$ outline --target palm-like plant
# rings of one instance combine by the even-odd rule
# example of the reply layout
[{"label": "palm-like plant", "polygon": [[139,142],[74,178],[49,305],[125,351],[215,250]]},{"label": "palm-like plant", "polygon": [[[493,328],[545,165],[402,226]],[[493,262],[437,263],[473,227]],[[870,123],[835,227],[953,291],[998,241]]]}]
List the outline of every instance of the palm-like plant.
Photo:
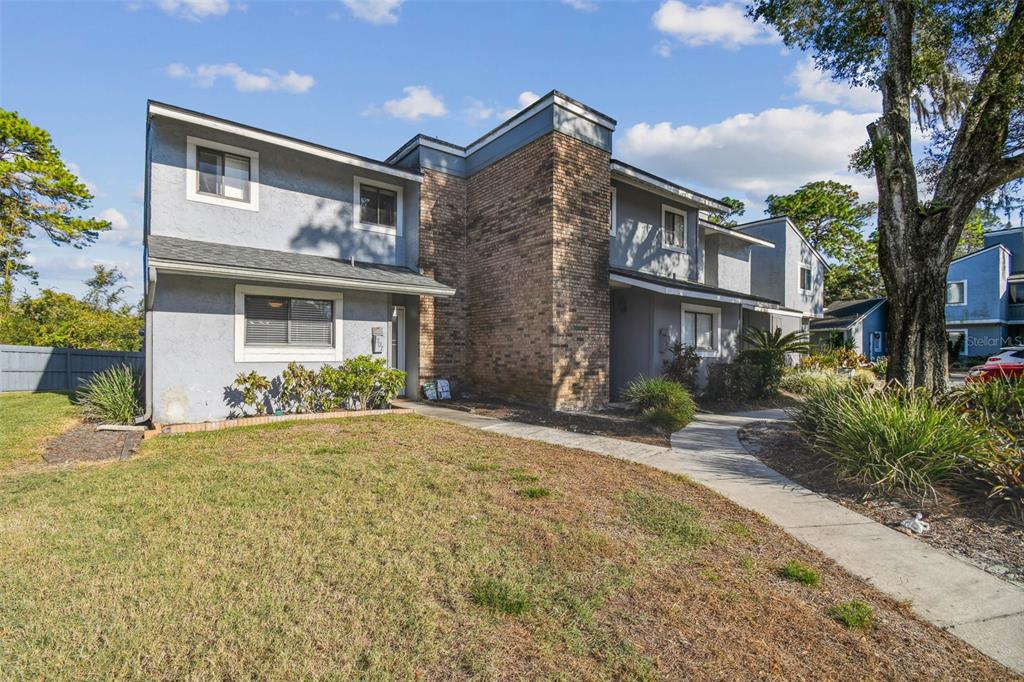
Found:
[{"label": "palm-like plant", "polygon": [[810,352],[810,345],[806,333],[796,331],[783,334],[781,328],[770,331],[755,327],[745,331],[743,335],[743,341],[749,345],[753,350],[767,352],[780,355],[788,353],[798,353],[805,354]]}]

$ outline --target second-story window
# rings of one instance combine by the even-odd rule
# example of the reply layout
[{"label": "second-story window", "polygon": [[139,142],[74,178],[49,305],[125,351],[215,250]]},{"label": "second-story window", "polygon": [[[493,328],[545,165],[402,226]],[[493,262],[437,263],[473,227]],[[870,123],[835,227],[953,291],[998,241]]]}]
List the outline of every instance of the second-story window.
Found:
[{"label": "second-story window", "polygon": [[810,267],[801,266],[800,271],[800,286],[801,290],[808,291],[812,289],[812,272]]},{"label": "second-story window", "polygon": [[963,305],[966,301],[966,281],[947,282],[946,297],[945,301],[946,305]]},{"label": "second-story window", "polygon": [[244,202],[249,200],[250,190],[250,158],[207,148],[198,147],[196,151],[197,160],[198,182],[198,193],[213,195]]},{"label": "second-story window", "polygon": [[357,228],[389,234],[402,235],[402,214],[403,192],[400,186],[388,184],[371,179],[356,177],[354,184],[354,224]]},{"label": "second-story window", "polygon": [[1010,304],[1020,304],[1024,303],[1024,282],[1014,282],[1009,285]]},{"label": "second-story window", "polygon": [[187,200],[253,211],[259,211],[259,154],[255,151],[189,136],[187,142],[186,196]]},{"label": "second-story window", "polygon": [[667,207],[663,207],[663,246],[670,249],[681,250],[685,248],[686,230],[686,216],[684,212]]}]

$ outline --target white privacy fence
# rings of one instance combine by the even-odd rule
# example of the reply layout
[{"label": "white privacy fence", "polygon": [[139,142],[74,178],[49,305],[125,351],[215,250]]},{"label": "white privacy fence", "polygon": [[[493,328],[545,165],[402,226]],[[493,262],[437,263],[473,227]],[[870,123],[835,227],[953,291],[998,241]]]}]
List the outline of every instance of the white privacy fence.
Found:
[{"label": "white privacy fence", "polygon": [[143,352],[132,352],[9,345],[0,345],[0,392],[21,391],[64,391],[77,389],[82,382],[98,372],[114,366],[127,365],[141,373],[144,365]]}]

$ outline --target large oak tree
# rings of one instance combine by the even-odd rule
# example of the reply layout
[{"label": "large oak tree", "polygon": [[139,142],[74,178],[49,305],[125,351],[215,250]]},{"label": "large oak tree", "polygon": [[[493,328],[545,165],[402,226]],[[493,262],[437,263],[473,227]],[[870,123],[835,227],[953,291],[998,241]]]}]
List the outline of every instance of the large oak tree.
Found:
[{"label": "large oak tree", "polygon": [[[868,142],[862,157],[873,169],[878,189],[879,262],[889,300],[889,379],[934,390],[944,389],[948,383],[944,321],[945,279],[965,223],[980,200],[1024,176],[1024,0],[754,0],[750,15],[775,27],[786,44],[813,52],[817,66],[841,81],[878,88],[882,96],[882,116],[867,127]],[[914,159],[914,115],[929,134],[916,141],[927,149],[922,158]]]}]

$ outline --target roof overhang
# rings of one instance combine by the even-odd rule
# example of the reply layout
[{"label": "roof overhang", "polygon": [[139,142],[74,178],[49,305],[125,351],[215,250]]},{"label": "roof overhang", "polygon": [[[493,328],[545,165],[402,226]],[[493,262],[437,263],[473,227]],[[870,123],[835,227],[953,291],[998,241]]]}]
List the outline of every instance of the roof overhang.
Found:
[{"label": "roof overhang", "polygon": [[169,105],[150,101],[148,107],[148,116],[159,116],[189,123],[195,125],[287,148],[312,155],[377,172],[410,181],[421,182],[423,177],[418,173],[393,167],[387,163],[376,161],[287,136],[274,133],[238,123]]},{"label": "roof overhang", "polygon": [[149,267],[159,272],[231,279],[249,279],[266,282],[301,285],[313,285],[333,288],[421,295],[422,296],[449,297],[455,294],[455,289],[439,284],[431,286],[375,281],[359,279],[284,272],[272,270],[154,258],[150,257],[148,263]]},{"label": "roof overhang", "polygon": [[748,235],[744,233],[703,220],[700,220],[698,224],[703,229],[707,231],[741,241],[769,248],[775,248],[775,244],[769,241]]},{"label": "roof overhang", "polygon": [[694,298],[722,303],[728,303],[737,304],[755,310],[777,314],[789,314],[802,317],[804,313],[785,308],[781,306],[746,297],[739,293],[733,295],[704,291],[694,288],[688,288],[683,281],[674,286],[660,284],[612,272],[609,280],[614,283],[640,288],[670,296]]},{"label": "roof overhang", "polygon": [[623,182],[696,207],[723,213],[729,211],[730,207],[718,201],[702,195],[678,185],[613,159],[610,164],[610,171],[615,178]]}]

